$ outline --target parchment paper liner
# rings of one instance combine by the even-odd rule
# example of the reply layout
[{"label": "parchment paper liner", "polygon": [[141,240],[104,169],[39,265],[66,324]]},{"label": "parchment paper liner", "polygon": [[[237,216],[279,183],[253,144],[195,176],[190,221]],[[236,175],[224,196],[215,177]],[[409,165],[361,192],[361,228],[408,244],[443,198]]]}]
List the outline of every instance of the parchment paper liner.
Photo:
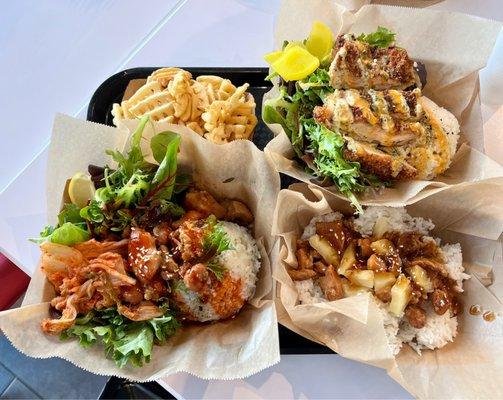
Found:
[{"label": "parchment paper liner", "polygon": [[[224,145],[215,145],[184,127],[166,124],[154,127],[157,133],[167,129],[181,133],[182,139],[179,162],[185,171],[192,172],[194,180],[217,196],[238,199],[248,204],[255,216],[254,235],[258,239],[262,255],[262,265],[255,295],[250,304],[245,306],[235,319],[213,324],[186,326],[164,346],[154,346],[151,362],[140,368],[127,367],[119,370],[112,361],[105,358],[103,346],[98,345],[88,349],[81,348],[76,340],[62,341],[56,336],[43,334],[40,328],[40,321],[47,316],[48,302],[52,297],[52,288],[38,268],[32,279],[22,308],[6,311],[0,314],[0,327],[15,347],[27,355],[38,358],[61,357],[82,368],[97,374],[118,376],[137,381],[154,380],[164,375],[185,371],[202,378],[234,379],[246,377],[279,362],[279,346],[276,315],[272,294],[272,282],[269,256],[273,248],[274,241],[270,234],[274,207],[279,189],[279,177],[262,153],[250,141],[239,141]],[[105,149],[123,148],[129,134],[127,129],[118,129],[82,121],[58,114],[55,120],[49,154],[47,177],[48,215],[53,223],[59,210],[66,180],[78,171],[86,171],[89,164],[103,165],[111,160],[104,153]],[[153,124],[146,126],[145,137],[150,137],[153,132]],[[148,140],[143,140],[144,151],[148,151]],[[129,127],[136,125],[136,121],[131,121]]]},{"label": "parchment paper liner", "polygon": [[[370,190],[360,197],[362,204],[379,204],[396,206],[412,200],[417,200],[462,182],[472,182],[503,175],[502,167],[483,154],[483,133],[479,94],[478,71],[485,66],[501,27],[501,23],[463,14],[443,11],[372,5],[366,5],[354,13],[333,2],[322,0],[290,0],[282,2],[275,33],[275,49],[281,48],[283,40],[301,40],[308,36],[313,21],[319,20],[327,24],[335,34],[344,32],[365,33],[372,32],[379,26],[384,26],[397,33],[397,42],[399,46],[406,48],[411,58],[423,62],[427,70],[427,84],[423,90],[424,94],[454,114],[460,122],[461,134],[458,153],[454,156],[450,169],[432,181],[412,181],[396,183],[393,188],[384,189],[378,192]],[[269,124],[276,137],[265,147],[265,152],[270,155],[278,171],[308,183],[313,183],[313,175],[306,173],[303,166],[293,161],[294,153],[287,135],[279,124]],[[264,95],[264,101],[277,95],[276,87]],[[336,187],[324,188],[340,195]]]},{"label": "parchment paper liner", "polygon": [[[273,276],[277,282],[276,299],[279,322],[305,337],[324,344],[345,357],[386,369],[389,375],[415,396],[422,398],[498,398],[503,394],[501,375],[503,364],[503,308],[501,302],[503,295],[503,280],[500,235],[503,229],[503,179],[493,179],[472,184],[464,184],[436,194],[406,207],[410,215],[430,218],[436,225],[434,236],[442,238],[443,243],[462,243],[464,264],[471,277],[464,285],[465,292],[461,297],[465,310],[458,318],[459,332],[454,342],[439,350],[433,351],[426,350],[421,357],[405,344],[398,356],[394,359],[387,343],[381,318],[370,295],[365,295],[310,305],[297,305],[297,290],[286,271],[287,265],[295,265],[294,246],[295,241],[313,216],[336,210],[351,214],[351,209],[348,203],[331,194],[322,191],[314,185],[298,184],[292,185],[290,190],[282,190],[279,195],[274,218],[273,233],[280,236],[279,261],[274,263]],[[468,310],[472,304],[480,304],[484,310],[490,310],[500,314],[493,323],[486,322],[481,318],[469,315]],[[494,282],[486,288],[480,281]]]}]

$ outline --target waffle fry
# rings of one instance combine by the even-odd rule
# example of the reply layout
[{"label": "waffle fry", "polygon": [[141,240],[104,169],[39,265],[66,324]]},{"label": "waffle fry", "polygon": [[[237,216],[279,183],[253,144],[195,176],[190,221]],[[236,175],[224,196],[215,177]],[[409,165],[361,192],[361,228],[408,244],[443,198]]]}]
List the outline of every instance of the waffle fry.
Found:
[{"label": "waffle fry", "polygon": [[210,75],[200,76],[194,80],[189,72],[179,68],[170,67],[156,70],[147,79],[146,84],[139,88],[130,99],[114,104],[112,109],[113,121],[116,126],[121,119],[134,119],[146,115],[150,116],[152,120],[160,122],[167,122],[186,126],[207,139],[217,143],[224,143],[238,139],[250,139],[257,120],[254,113],[256,105],[252,96],[246,92],[248,84],[236,88],[230,80]]},{"label": "waffle fry", "polygon": [[205,122],[204,127],[208,133],[204,136],[215,143],[222,143],[239,139],[250,139],[253,130],[257,123],[257,119],[254,113],[255,107],[255,103],[252,96],[245,93],[249,85],[245,84],[240,87],[226,100],[218,100],[211,103],[206,112],[202,114],[202,118]]}]

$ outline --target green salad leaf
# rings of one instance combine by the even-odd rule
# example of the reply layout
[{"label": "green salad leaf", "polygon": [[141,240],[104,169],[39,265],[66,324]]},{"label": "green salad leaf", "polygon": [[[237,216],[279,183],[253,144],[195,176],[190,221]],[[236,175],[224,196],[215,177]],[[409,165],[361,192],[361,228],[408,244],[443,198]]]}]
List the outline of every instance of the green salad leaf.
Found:
[{"label": "green salad leaf", "polygon": [[207,269],[211,271],[216,277],[219,281],[222,281],[226,270],[226,268],[221,265],[214,260],[210,260],[206,265]]},{"label": "green salad leaf", "polygon": [[167,149],[171,142],[180,136],[176,132],[166,131],[160,133],[153,136],[151,140],[150,145],[154,159],[159,163],[162,162],[167,152]]},{"label": "green salad leaf", "polygon": [[167,144],[164,157],[161,162],[151,182],[152,188],[149,194],[151,198],[160,199],[171,199],[175,185],[177,168],[177,154],[179,145],[181,140],[179,135],[177,135]]},{"label": "green salad leaf", "polygon": [[362,171],[359,163],[346,160],[344,156],[345,141],[339,133],[318,124],[313,117],[314,108],[323,105],[324,98],[335,90],[330,84],[330,78],[327,68],[320,67],[304,80],[295,82],[294,86],[283,83],[279,88],[279,95],[266,101],[263,112],[263,118],[266,123],[278,123],[282,126],[290,140],[296,155],[305,162],[309,171],[321,178],[330,178],[343,194],[349,198],[358,211],[362,210],[356,195],[361,192],[368,186],[379,186],[383,184],[378,178]]},{"label": "green salad leaf", "polygon": [[393,32],[384,27],[379,26],[375,32],[368,34],[360,34],[357,38],[357,40],[367,42],[369,45],[386,48],[394,44],[396,33]]},{"label": "green salad leaf", "polygon": [[168,311],[162,316],[145,321],[132,321],[118,313],[115,307],[102,310],[94,310],[76,319],[75,324],[61,333],[60,338],[64,340],[76,338],[83,347],[89,347],[99,342],[104,343],[106,355],[114,360],[118,367],[122,368],[128,364],[138,367],[150,361],[154,342],[159,344],[163,343],[175,334],[180,325],[172,313]]},{"label": "green salad leaf", "polygon": [[206,251],[212,249],[215,254],[219,254],[225,251],[232,249],[229,238],[223,227],[222,222],[218,221],[214,215],[210,215],[206,221],[206,232],[203,239],[203,246]]},{"label": "green salad leaf", "polygon": [[54,243],[71,246],[75,244],[89,240],[92,234],[88,231],[86,222],[80,215],[80,209],[73,204],[65,204],[58,216],[58,223],[55,227],[48,225],[41,231],[39,237],[30,239],[29,240],[35,243],[42,243],[48,241]]}]

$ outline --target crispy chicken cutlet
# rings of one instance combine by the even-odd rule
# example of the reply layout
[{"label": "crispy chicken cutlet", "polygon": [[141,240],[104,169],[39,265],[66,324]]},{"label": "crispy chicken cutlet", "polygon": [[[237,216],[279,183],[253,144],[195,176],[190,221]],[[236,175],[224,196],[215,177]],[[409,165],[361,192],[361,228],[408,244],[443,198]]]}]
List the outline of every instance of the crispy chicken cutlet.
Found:
[{"label": "crispy chicken cutlet", "polygon": [[338,89],[359,88],[370,88],[378,90],[383,90],[391,88],[404,89],[416,86],[421,87],[418,75],[414,69],[414,62],[409,57],[406,50],[397,46],[383,47],[373,46],[361,40],[357,40],[353,34],[345,34],[338,37],[333,49],[333,59],[329,71],[332,86]]}]

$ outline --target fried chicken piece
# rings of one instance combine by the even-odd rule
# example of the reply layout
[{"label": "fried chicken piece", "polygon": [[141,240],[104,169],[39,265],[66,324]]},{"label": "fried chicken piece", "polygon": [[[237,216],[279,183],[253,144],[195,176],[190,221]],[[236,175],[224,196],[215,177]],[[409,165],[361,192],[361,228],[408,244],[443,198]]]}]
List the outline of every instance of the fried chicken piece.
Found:
[{"label": "fried chicken piece", "polygon": [[206,217],[210,215],[214,215],[218,219],[222,219],[226,213],[226,209],[220,204],[216,200],[211,194],[206,191],[202,190],[191,190],[185,195],[184,205],[184,209],[189,210],[198,211]]},{"label": "fried chicken piece", "polygon": [[341,89],[356,88],[372,88],[378,90],[383,90],[391,88],[398,88],[403,89],[414,86],[420,87],[419,77],[414,69],[414,63],[409,57],[405,49],[394,46],[383,48],[372,46],[365,42],[357,40],[353,34],[338,35],[333,51],[334,57],[329,69],[332,87]]},{"label": "fried chicken piece", "polygon": [[222,205],[225,209],[225,214],[224,219],[228,221],[234,222],[244,226],[248,225],[252,223],[254,219],[253,215],[247,206],[243,203],[239,201],[235,200],[223,200]]},{"label": "fried chicken piece", "polygon": [[422,108],[417,106],[417,98],[410,103],[417,107],[410,109],[407,99],[414,96],[419,97],[421,92],[418,90],[411,92],[392,90],[382,92],[372,91],[360,91],[352,89],[348,90],[336,90],[331,94],[325,97],[323,106],[315,107],[313,114],[316,121],[332,130],[340,132],[344,135],[363,142],[372,143],[387,147],[403,145],[412,141],[424,133],[426,128],[419,119],[422,115]]},{"label": "fried chicken piece", "polygon": [[161,222],[160,224],[156,225],[153,229],[153,234],[156,239],[158,244],[163,245],[167,244],[171,234],[172,230],[170,227],[169,223],[165,222]]},{"label": "fried chicken piece", "polygon": [[189,268],[183,277],[184,282],[188,289],[196,292],[200,292],[210,284],[210,276],[209,272],[206,267],[206,265],[202,263],[198,263]]},{"label": "fried chicken piece", "polygon": [[316,271],[315,271],[311,269],[297,269],[290,268],[289,267],[288,272],[293,281],[300,281],[310,279],[316,277],[317,275]]},{"label": "fried chicken piece", "polygon": [[313,265],[313,256],[310,250],[310,247],[307,241],[297,240],[297,248],[296,252],[295,252],[299,268],[302,269],[312,269]]},{"label": "fried chicken piece", "polygon": [[128,261],[136,277],[143,283],[147,283],[152,279],[159,269],[162,259],[160,252],[156,248],[155,238],[149,233],[139,228],[132,228],[128,249]]},{"label": "fried chicken piece", "polygon": [[193,210],[189,210],[178,220],[174,222],[173,221],[172,227],[176,229],[178,229],[184,222],[191,221],[201,220],[207,217],[205,214],[198,211]]},{"label": "fried chicken piece", "polygon": [[119,295],[121,300],[127,303],[134,304],[132,305],[137,304],[143,301],[143,292],[140,287],[139,284],[137,284],[130,286],[126,286],[122,288]]},{"label": "fried chicken piece", "polygon": [[384,181],[393,180],[409,180],[414,179],[417,175],[417,170],[408,163],[399,157],[393,156],[373,147],[372,145],[359,142],[350,138],[346,138],[346,148],[344,151],[344,158],[349,161],[359,162],[363,170],[378,177]]},{"label": "fried chicken piece", "polygon": [[426,314],[425,310],[420,307],[416,305],[408,305],[405,310],[405,315],[407,319],[411,326],[415,328],[420,329],[424,327],[426,323]]},{"label": "fried chicken piece", "polygon": [[142,301],[141,303],[131,306],[126,306],[118,303],[117,309],[119,313],[123,315],[127,318],[133,321],[144,321],[159,317],[163,315],[163,311],[153,303],[149,301]]},{"label": "fried chicken piece", "polygon": [[330,301],[338,300],[344,297],[344,293],[342,281],[338,274],[332,265],[329,265],[326,270],[324,277],[319,278],[318,282],[326,298]]}]

